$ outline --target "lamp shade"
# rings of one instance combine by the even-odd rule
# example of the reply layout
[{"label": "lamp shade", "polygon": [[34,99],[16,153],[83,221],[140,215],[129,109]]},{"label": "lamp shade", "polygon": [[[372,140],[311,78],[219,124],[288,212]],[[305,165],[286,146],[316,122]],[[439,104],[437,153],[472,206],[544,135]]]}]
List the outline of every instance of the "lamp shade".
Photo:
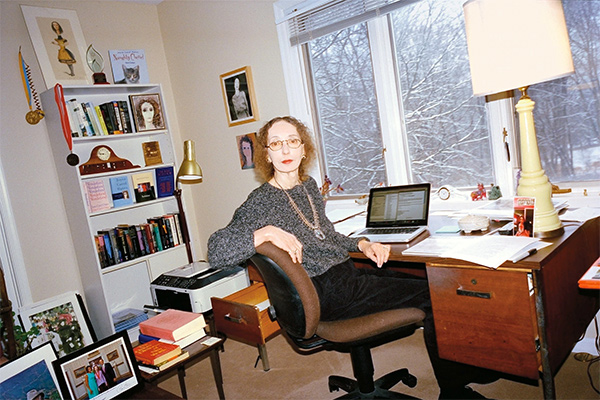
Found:
[{"label": "lamp shade", "polygon": [[202,171],[200,165],[196,162],[195,147],[193,140],[186,140],[184,143],[184,159],[181,165],[177,174],[177,181],[194,181],[202,179]]},{"label": "lamp shade", "polygon": [[560,0],[469,0],[463,6],[473,91],[474,95],[487,95],[520,88],[573,74],[574,69],[562,4]]}]

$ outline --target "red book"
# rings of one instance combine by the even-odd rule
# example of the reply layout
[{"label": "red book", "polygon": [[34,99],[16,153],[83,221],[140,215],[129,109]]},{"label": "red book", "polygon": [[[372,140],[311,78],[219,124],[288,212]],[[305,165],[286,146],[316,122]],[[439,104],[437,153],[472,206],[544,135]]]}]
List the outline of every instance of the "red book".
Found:
[{"label": "red book", "polygon": [[177,341],[199,330],[203,329],[206,325],[203,315],[196,313],[173,309],[169,309],[139,324],[141,334],[143,334],[173,341]]},{"label": "red book", "polygon": [[155,340],[150,341],[135,347],[134,352],[136,360],[145,364],[152,365],[157,365],[178,356],[181,352],[180,346],[162,342]]},{"label": "red book", "polygon": [[600,289],[600,258],[598,258],[587,271],[578,281],[578,287],[586,289]]}]

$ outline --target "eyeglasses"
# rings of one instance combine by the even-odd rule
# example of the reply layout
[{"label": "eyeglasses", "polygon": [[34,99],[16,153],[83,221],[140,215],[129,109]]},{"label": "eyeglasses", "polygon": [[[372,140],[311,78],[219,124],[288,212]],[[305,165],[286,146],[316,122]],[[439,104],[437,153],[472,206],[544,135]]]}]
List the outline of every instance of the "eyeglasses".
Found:
[{"label": "eyeglasses", "polygon": [[265,147],[267,147],[274,151],[276,151],[280,150],[283,146],[284,142],[288,145],[288,147],[292,149],[296,149],[300,147],[303,143],[302,139],[296,138],[290,138],[292,139],[282,140],[277,140],[272,142]]}]

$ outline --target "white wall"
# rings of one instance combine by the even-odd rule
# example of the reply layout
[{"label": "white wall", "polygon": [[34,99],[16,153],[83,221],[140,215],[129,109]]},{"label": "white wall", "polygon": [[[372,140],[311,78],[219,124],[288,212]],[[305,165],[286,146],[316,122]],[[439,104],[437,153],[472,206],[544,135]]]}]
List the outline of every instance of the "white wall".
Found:
[{"label": "white wall", "polygon": [[205,175],[204,183],[183,188],[197,258],[204,257],[208,235],[228,222],[234,210],[257,184],[252,171],[243,171],[239,167],[235,136],[258,130],[262,121],[228,128],[219,81],[219,74],[247,65],[252,67],[260,116],[264,119],[288,112],[271,1],[228,2],[206,1],[166,1],[157,6],[133,2],[0,0],[0,162],[5,175],[7,188],[33,301],[38,301],[70,290],[81,290],[76,260],[56,171],[50,152],[47,134],[62,134],[58,132],[47,132],[44,121],[34,126],[27,124],[24,118],[28,108],[22,86],[18,61],[19,46],[32,71],[33,79],[39,93],[46,89],[20,8],[20,4],[76,10],[87,43],[92,45],[105,57],[107,78],[113,81],[107,54],[108,49],[145,49],[151,83],[162,83],[179,160],[182,155],[182,139],[195,139],[198,158]]}]

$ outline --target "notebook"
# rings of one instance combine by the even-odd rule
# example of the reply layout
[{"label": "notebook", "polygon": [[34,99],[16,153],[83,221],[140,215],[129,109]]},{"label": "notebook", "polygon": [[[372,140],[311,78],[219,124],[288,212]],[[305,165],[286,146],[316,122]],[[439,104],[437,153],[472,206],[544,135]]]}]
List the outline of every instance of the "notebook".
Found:
[{"label": "notebook", "polygon": [[365,237],[374,242],[391,243],[405,243],[412,240],[426,230],[428,222],[431,184],[427,183],[419,184],[372,188],[370,191],[367,212],[366,228],[361,229],[351,234],[350,237]]}]

